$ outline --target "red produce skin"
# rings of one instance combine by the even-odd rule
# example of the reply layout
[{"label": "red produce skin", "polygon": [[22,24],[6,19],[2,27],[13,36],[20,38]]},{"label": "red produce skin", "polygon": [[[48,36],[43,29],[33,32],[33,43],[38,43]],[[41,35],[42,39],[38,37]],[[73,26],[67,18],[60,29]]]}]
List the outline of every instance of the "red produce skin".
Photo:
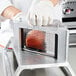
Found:
[{"label": "red produce skin", "polygon": [[26,39],[25,43],[26,41],[26,46],[32,48],[43,50],[44,48],[45,35],[44,32],[36,30],[31,30],[33,31],[28,32]]}]

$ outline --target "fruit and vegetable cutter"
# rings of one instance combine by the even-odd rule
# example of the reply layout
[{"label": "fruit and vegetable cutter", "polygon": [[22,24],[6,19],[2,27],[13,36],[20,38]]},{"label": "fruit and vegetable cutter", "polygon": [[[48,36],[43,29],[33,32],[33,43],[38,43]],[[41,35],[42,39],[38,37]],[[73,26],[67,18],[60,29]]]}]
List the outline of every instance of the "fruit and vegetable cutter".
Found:
[{"label": "fruit and vegetable cutter", "polygon": [[[66,76],[74,76],[74,74],[68,62],[68,50],[69,36],[69,32],[66,27],[62,26],[63,25],[59,25],[51,26],[53,25],[43,26],[33,26],[30,24],[26,22],[11,22],[13,27],[14,37],[14,52],[15,58],[17,65],[15,69],[15,75],[18,76],[20,75],[23,70],[28,69],[32,69],[30,70],[34,69],[41,68],[59,67],[63,72]],[[42,50],[38,49],[30,48],[26,47],[25,41],[27,34],[30,30],[37,30],[41,31],[45,33],[45,49]]]}]

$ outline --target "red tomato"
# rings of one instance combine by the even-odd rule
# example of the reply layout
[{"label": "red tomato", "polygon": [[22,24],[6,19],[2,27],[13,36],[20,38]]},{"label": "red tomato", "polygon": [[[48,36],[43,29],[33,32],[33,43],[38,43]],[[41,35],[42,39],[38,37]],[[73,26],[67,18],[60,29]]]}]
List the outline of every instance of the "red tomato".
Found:
[{"label": "red tomato", "polygon": [[26,37],[26,46],[29,47],[42,50],[44,49],[44,46],[45,36],[44,32],[36,30],[31,30],[33,31],[29,31]]}]

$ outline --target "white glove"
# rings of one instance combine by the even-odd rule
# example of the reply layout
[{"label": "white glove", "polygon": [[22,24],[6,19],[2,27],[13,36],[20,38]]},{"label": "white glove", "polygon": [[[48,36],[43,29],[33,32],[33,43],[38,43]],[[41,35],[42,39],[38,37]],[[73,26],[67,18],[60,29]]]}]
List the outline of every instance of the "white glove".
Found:
[{"label": "white glove", "polygon": [[0,48],[6,48],[6,47],[13,36],[13,32],[11,28],[11,26],[9,22],[11,20],[7,19],[9,20],[5,20],[5,21],[1,23],[0,36]]},{"label": "white glove", "polygon": [[16,22],[23,22],[24,21],[25,22],[26,21],[26,17],[24,13],[22,12],[19,13],[15,16],[12,18],[11,18],[14,22],[18,23]]},{"label": "white glove", "polygon": [[40,1],[37,5],[34,6],[32,10],[30,10],[29,15],[28,19],[29,17],[29,22],[33,25],[38,25],[39,26],[43,25],[43,26],[47,25],[52,24],[53,20],[53,5],[51,1],[49,0],[44,0]]}]

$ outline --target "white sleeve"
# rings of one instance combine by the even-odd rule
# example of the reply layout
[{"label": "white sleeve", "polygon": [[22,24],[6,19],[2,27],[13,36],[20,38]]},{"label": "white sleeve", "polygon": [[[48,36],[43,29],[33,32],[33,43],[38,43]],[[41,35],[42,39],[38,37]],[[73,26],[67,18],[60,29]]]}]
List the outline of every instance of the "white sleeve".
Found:
[{"label": "white sleeve", "polygon": [[6,8],[9,6],[12,6],[11,2],[8,0],[0,0],[0,16],[1,14],[4,10]]}]

